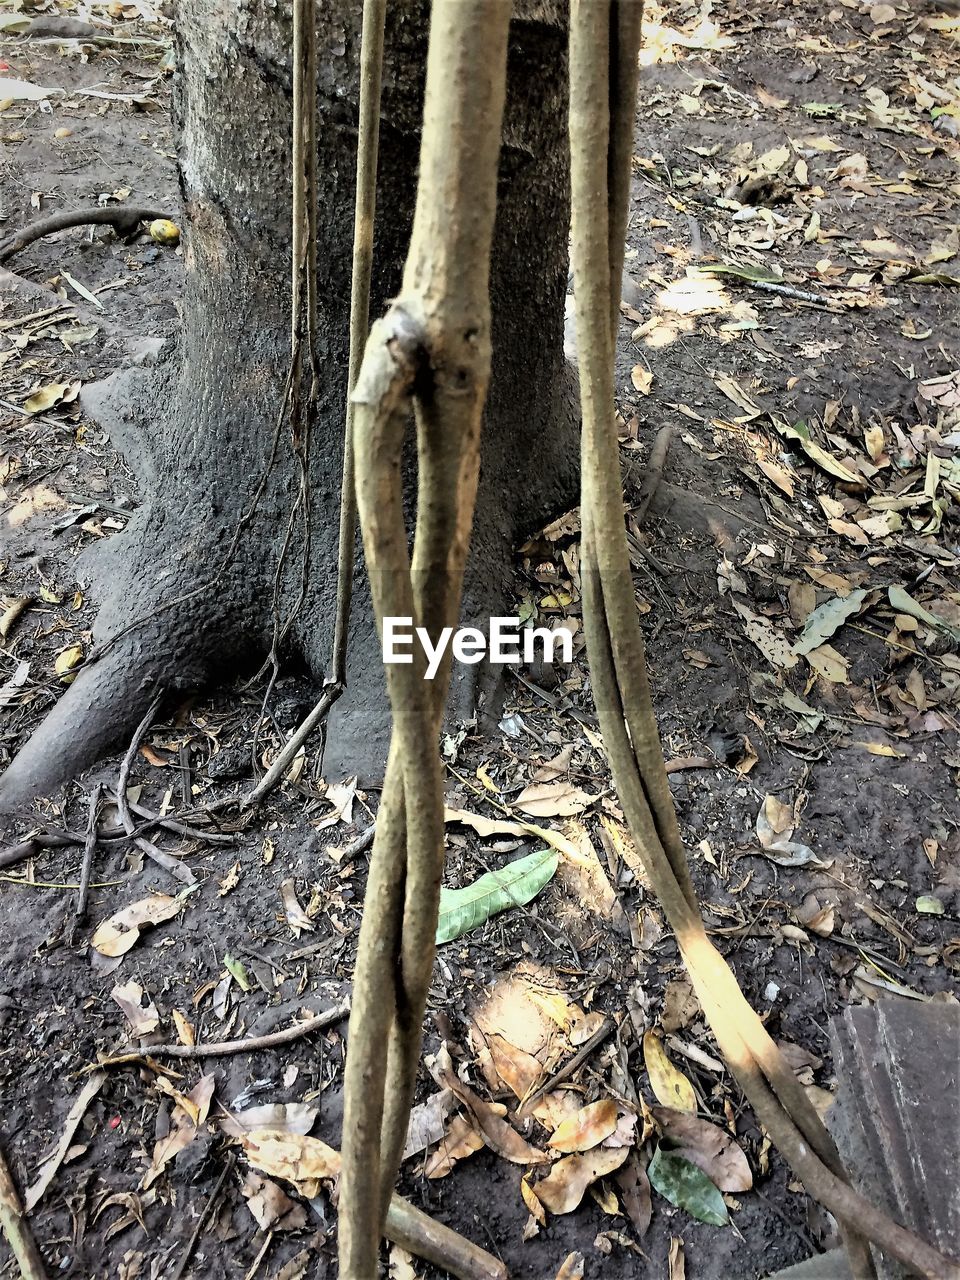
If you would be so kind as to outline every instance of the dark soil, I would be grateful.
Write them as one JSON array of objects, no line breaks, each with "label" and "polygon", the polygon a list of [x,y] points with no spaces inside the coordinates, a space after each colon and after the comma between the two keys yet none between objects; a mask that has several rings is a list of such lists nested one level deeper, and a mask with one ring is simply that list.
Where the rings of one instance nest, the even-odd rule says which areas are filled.
[{"label": "dark soil", "polygon": [[[821,1098],[834,1087],[827,1024],[847,1003],[879,998],[952,999],[959,964],[960,866],[957,642],[960,397],[936,402],[920,386],[960,367],[957,289],[916,275],[960,276],[956,229],[954,42],[932,6],[873,21],[869,4],[750,6],[729,0],[718,29],[698,23],[694,5],[650,6],[619,360],[625,496],[634,511],[655,431],[675,428],[665,474],[636,538],[637,586],[666,758],[712,761],[671,775],[679,816],[708,923],[773,1035],[820,1060],[804,1077]],[[87,921],[74,920],[80,848],[46,849],[0,876],[2,1145],[22,1188],[57,1142],[88,1067],[131,1040],[112,988],[132,979],[154,999],[169,1043],[176,1009],[205,1041],[263,1034],[348,995],[366,864],[335,857],[376,811],[376,793],[357,794],[350,821],[334,823],[312,745],[300,774],[245,820],[222,820],[235,845],[157,838],[186,858],[203,885],[176,918],[146,933],[112,971],[89,945],[94,925],[145,894],[180,888],[125,840],[98,846]],[[143,236],[126,245],[101,228],[63,232],[20,253],[0,299],[2,568],[4,602],[31,597],[0,649],[0,762],[8,760],[63,689],[55,656],[88,640],[95,607],[76,578],[76,553],[120,527],[139,498],[100,428],[67,403],[30,417],[19,408],[38,385],[101,378],[131,358],[131,347],[175,329],[180,257]],[[439,950],[426,1052],[445,1038],[484,1094],[470,1029],[479,1000],[522,962],[584,1009],[613,1015],[618,1030],[573,1079],[583,1102],[635,1093],[653,1103],[639,1042],[645,1026],[657,1026],[666,984],[683,978],[676,948],[639,876],[602,844],[600,817],[619,817],[597,740],[583,652],[571,668],[510,676],[499,738],[450,734],[448,805],[500,817],[537,767],[571,745],[570,781],[599,798],[581,819],[634,927],[635,946],[609,913],[559,875],[527,909],[510,911]],[[421,1155],[406,1162],[400,1190],[424,1209],[505,1259],[512,1275],[548,1280],[578,1250],[588,1276],[666,1276],[671,1239],[682,1240],[689,1280],[763,1276],[824,1246],[832,1227],[761,1136],[730,1077],[702,1064],[717,1051],[696,1012],[676,1034],[702,1061],[672,1054],[698,1089],[704,1117],[732,1125],[754,1171],[754,1190],[738,1195],[729,1229],[704,1225],[656,1195],[647,1234],[600,1194],[525,1241],[519,1167],[484,1149],[438,1180],[423,1178]],[[120,5],[92,6],[122,44],[1,39],[0,74],[68,90],[47,103],[15,101],[0,112],[5,232],[44,212],[95,203],[102,192],[178,214],[162,61],[168,28]],[[141,1179],[172,1112],[151,1068],[113,1065],[31,1221],[53,1274],[73,1278],[171,1275],[224,1168],[225,1142],[213,1128],[197,1137],[146,1192]],[[248,782],[312,703],[315,690],[285,674],[258,729],[262,686],[198,695],[151,732],[132,778],[146,806],[192,811]],[[313,1133],[338,1147],[345,1024],[282,1049],[173,1065],[184,1093],[211,1069],[221,1105],[306,1101],[320,1109]],[[242,1156],[184,1274],[263,1277],[335,1275],[335,1212],[320,1199],[299,1232],[261,1232],[241,1196]],[[572,518],[517,552],[517,611],[578,619],[577,520]],[[828,681],[807,660],[783,670],[749,640],[737,602],[793,643],[811,609],[834,598],[839,584],[873,593],[830,640],[842,676]],[[796,808],[796,835],[823,865],[780,866],[762,853],[754,823],[768,795]],[[91,784],[116,784],[117,758],[40,806],[36,829],[84,830]],[[508,851],[451,825],[448,883],[472,882]],[[699,260],[775,268],[801,297],[687,275]],[[773,425],[801,420],[820,446],[862,478],[852,485],[817,466]],[[901,508],[902,528],[862,527],[940,470],[934,498]],[[316,929],[297,938],[285,919],[279,886],[290,878]],[[901,586],[948,628],[913,619],[888,603],[887,588]],[[242,962],[251,989],[213,998],[228,955]],[[144,96],[141,104],[78,95],[89,88]],[[66,273],[100,295],[102,311],[74,292]],[[538,846],[513,840],[508,857]],[[793,497],[770,476],[792,477]]]}]

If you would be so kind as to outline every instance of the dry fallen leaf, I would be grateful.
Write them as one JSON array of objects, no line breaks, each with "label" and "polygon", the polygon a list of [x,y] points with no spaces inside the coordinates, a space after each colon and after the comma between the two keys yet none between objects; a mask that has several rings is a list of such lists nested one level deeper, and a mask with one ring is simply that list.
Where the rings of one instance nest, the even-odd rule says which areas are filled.
[{"label": "dry fallen leaf", "polygon": [[144,1004],[144,989],[134,981],[130,981],[125,984],[115,986],[111,993],[113,1000],[119,1005],[130,1025],[133,1034],[139,1037],[144,1036],[155,1030],[159,1023],[159,1012],[149,996]]},{"label": "dry fallen leaf", "polygon": [[453,1118],[445,1132],[436,1151],[431,1154],[424,1167],[424,1174],[428,1179],[435,1180],[446,1176],[458,1161],[476,1152],[486,1145],[483,1136],[478,1130],[470,1116],[462,1114]]},{"label": "dry fallen leaf", "polygon": [[545,1178],[533,1186],[534,1192],[546,1210],[555,1214],[567,1214],[577,1208],[590,1184],[620,1168],[625,1162],[629,1153],[627,1148],[599,1148],[587,1153],[568,1156],[558,1161]]},{"label": "dry fallen leaf", "polygon": [[516,1164],[536,1164],[546,1162],[549,1157],[526,1141],[503,1117],[504,1108],[487,1102],[461,1081],[455,1072],[449,1052],[444,1043],[438,1053],[432,1069],[434,1076],[438,1083],[452,1091],[468,1110],[476,1128],[482,1135],[487,1145],[504,1159]]},{"label": "dry fallen leaf", "polygon": [[247,1131],[239,1139],[251,1165],[260,1171],[293,1184],[301,1195],[310,1200],[319,1194],[321,1182],[334,1180],[340,1171],[340,1154],[319,1140],[305,1135],[292,1134],[287,1131],[266,1129]]},{"label": "dry fallen leaf", "polygon": [[99,925],[92,938],[91,945],[102,955],[112,957],[120,956],[132,948],[138,939],[141,929],[169,920],[179,912],[183,901],[182,897],[172,897],[161,894],[154,894],[140,900],[120,910]]},{"label": "dry fallen leaf", "polygon": [[295,879],[289,878],[283,881],[281,885],[281,896],[287,921],[296,937],[299,937],[302,931],[311,932],[317,927],[301,906],[297,897]]},{"label": "dry fallen leaf", "polygon": [[552,782],[532,784],[524,788],[513,803],[515,807],[534,817],[569,816],[581,813],[596,801],[597,796],[586,793],[568,780],[560,780]]},{"label": "dry fallen leaf", "polygon": [[307,1224],[306,1210],[304,1206],[292,1200],[277,1183],[250,1170],[240,1188],[251,1213],[261,1230],[281,1232],[302,1230]]},{"label": "dry fallen leaf", "polygon": [[667,1107],[652,1107],[652,1113],[665,1138],[669,1139],[673,1153],[682,1156],[700,1168],[722,1192],[736,1193],[750,1190],[752,1186],[752,1174],[745,1155],[731,1134],[718,1126],[702,1120],[686,1112]]},{"label": "dry fallen leaf", "polygon": [[644,395],[648,395],[651,389],[653,380],[653,372],[642,365],[638,364],[633,367],[631,374],[631,381],[633,386],[636,391]]},{"label": "dry fallen leaf", "polygon": [[548,1142],[548,1146],[555,1150],[570,1153],[590,1151],[612,1135],[617,1126],[618,1114],[617,1104],[611,1099],[604,1099],[583,1107],[573,1116],[562,1122]]},{"label": "dry fallen leaf", "polygon": [[187,1095],[181,1095],[162,1075],[155,1081],[159,1091],[166,1093],[174,1098],[173,1125],[165,1137],[158,1140],[154,1146],[151,1162],[142,1179],[141,1190],[147,1190],[159,1178],[168,1163],[172,1160],[197,1137],[207,1118],[215,1087],[215,1077],[212,1073],[202,1077]]},{"label": "dry fallen leaf", "polygon": [[643,1037],[643,1055],[652,1091],[662,1105],[687,1112],[697,1112],[696,1096],[692,1085],[685,1075],[671,1062],[658,1036],[653,1031],[646,1031]]}]

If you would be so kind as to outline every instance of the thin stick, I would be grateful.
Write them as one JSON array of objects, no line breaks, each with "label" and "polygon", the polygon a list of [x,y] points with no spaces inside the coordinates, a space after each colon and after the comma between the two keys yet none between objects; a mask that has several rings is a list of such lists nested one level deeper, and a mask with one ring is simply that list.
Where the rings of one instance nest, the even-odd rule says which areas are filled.
[{"label": "thin stick", "polygon": [[169,1280],[181,1280],[199,1241],[201,1235],[209,1223],[227,1180],[234,1167],[236,1160],[236,1152],[230,1151],[220,1176],[211,1194],[181,1255],[178,1265],[171,1275]]},{"label": "thin stick", "polygon": [[346,682],[346,649],[352,597],[357,512],[353,436],[354,407],[351,397],[356,386],[368,333],[373,254],[383,53],[387,0],[364,0],[361,41],[359,125],[351,295],[348,391],[344,443],[339,534],[336,616],[332,658],[332,681],[343,688]]},{"label": "thin stick", "polygon": [[43,1261],[23,1211],[19,1194],[2,1151],[0,1149],[0,1227],[19,1266],[23,1280],[47,1280],[47,1275]]},{"label": "thin stick", "polygon": [[518,1116],[529,1113],[542,1098],[559,1084],[571,1077],[585,1060],[586,1061],[599,1045],[603,1043],[617,1026],[612,1019],[607,1018],[571,1059],[523,1101],[518,1111]]},{"label": "thin stick", "polygon": [[75,914],[78,919],[83,919],[86,913],[89,885],[93,858],[97,843],[97,818],[102,788],[102,784],[96,783],[90,794],[88,819],[80,879],[80,886]]},{"label": "thin stick", "polygon": [[100,1064],[106,1066],[112,1065],[120,1058],[128,1059],[131,1054],[147,1054],[152,1057],[169,1057],[183,1059],[197,1059],[246,1053],[275,1048],[291,1043],[307,1035],[335,1024],[350,1015],[351,1002],[348,998],[336,1006],[314,1017],[277,1032],[243,1039],[194,1045],[171,1044],[124,1048]]},{"label": "thin stick", "polygon": [[354,574],[354,547],[357,517],[354,456],[352,439],[354,410],[351,398],[358,376],[369,325],[381,89],[386,0],[365,0],[362,25],[359,127],[351,299],[348,391],[342,472],[335,626],[330,679],[317,703],[281,750],[266,774],[241,801],[242,810],[255,806],[277,785],[303,744],[327,715],[346,687],[346,654]]},{"label": "thin stick", "polygon": [[116,797],[121,820],[128,834],[146,855],[185,884],[192,886],[198,883],[190,868],[143,837],[135,835],[136,827],[126,792],[133,761],[143,738],[152,724],[162,698],[162,693],[156,695],[136,730],[120,767]]}]

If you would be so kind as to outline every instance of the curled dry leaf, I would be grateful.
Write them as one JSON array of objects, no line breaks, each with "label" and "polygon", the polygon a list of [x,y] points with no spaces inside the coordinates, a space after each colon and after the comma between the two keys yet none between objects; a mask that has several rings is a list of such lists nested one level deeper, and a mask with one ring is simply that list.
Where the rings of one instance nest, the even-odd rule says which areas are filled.
[{"label": "curled dry leaf", "polygon": [[467,1114],[460,1114],[453,1118],[442,1137],[439,1145],[425,1163],[424,1173],[427,1178],[433,1180],[439,1179],[447,1175],[458,1161],[476,1152],[486,1145],[484,1137],[477,1128],[471,1116]]},{"label": "curled dry leaf", "polygon": [[303,1230],[307,1223],[306,1211],[303,1205],[292,1200],[277,1183],[250,1170],[240,1188],[248,1208],[262,1231],[282,1232]]},{"label": "curled dry leaf", "polygon": [[556,1280],[582,1280],[585,1273],[585,1258],[582,1252],[576,1251],[571,1253],[566,1257],[557,1274]]},{"label": "curled dry leaf", "polygon": [[242,1133],[239,1140],[251,1165],[260,1171],[292,1183],[306,1199],[318,1196],[321,1182],[332,1180],[338,1176],[340,1168],[340,1154],[319,1140],[305,1135],[297,1135],[281,1130],[273,1130],[264,1128]]},{"label": "curled dry leaf", "polygon": [[316,926],[301,906],[297,898],[295,881],[291,878],[283,880],[281,887],[281,896],[287,922],[297,938],[304,931],[309,932],[314,931]]},{"label": "curled dry leaf", "polygon": [[111,997],[119,1006],[127,1019],[133,1033],[137,1037],[145,1036],[156,1029],[159,1023],[159,1012],[149,995],[144,1002],[144,989],[134,981],[130,981],[125,984],[115,986],[111,993]]},{"label": "curled dry leaf", "polygon": [[663,1135],[672,1144],[675,1154],[682,1156],[702,1170],[720,1191],[731,1193],[749,1191],[752,1186],[752,1174],[745,1155],[730,1133],[719,1127],[685,1112],[662,1106],[652,1108],[652,1112]]},{"label": "curled dry leaf", "polygon": [[154,893],[120,910],[99,925],[92,938],[92,947],[104,956],[115,957],[122,955],[134,946],[142,929],[168,920],[177,914],[181,907],[183,898]]},{"label": "curled dry leaf", "polygon": [[581,1108],[573,1117],[562,1122],[553,1135],[548,1144],[554,1150],[571,1153],[590,1151],[612,1135],[617,1127],[618,1111],[616,1103],[611,1099],[604,1099]]},{"label": "curled dry leaf", "polygon": [[685,1075],[671,1062],[658,1036],[653,1031],[647,1031],[643,1037],[643,1055],[651,1087],[655,1096],[662,1105],[686,1112],[695,1112],[697,1108],[696,1096],[692,1085]]},{"label": "curled dry leaf", "polygon": [[533,1189],[538,1199],[547,1211],[556,1214],[566,1214],[577,1208],[589,1186],[600,1178],[612,1173],[624,1164],[629,1153],[625,1148],[614,1149],[598,1148],[587,1153],[571,1155],[560,1160],[554,1165],[547,1177],[534,1185]]},{"label": "curled dry leaf", "polygon": [[449,1052],[444,1043],[438,1053],[433,1069],[433,1073],[439,1084],[450,1089],[468,1110],[476,1127],[489,1147],[502,1157],[513,1163],[524,1164],[536,1164],[546,1162],[549,1157],[526,1141],[503,1117],[504,1108],[487,1102],[459,1080],[453,1067]]},{"label": "curled dry leaf", "polygon": [[596,801],[598,797],[585,792],[568,780],[560,780],[552,782],[532,784],[524,788],[514,802],[514,806],[534,817],[569,816],[581,813]]}]

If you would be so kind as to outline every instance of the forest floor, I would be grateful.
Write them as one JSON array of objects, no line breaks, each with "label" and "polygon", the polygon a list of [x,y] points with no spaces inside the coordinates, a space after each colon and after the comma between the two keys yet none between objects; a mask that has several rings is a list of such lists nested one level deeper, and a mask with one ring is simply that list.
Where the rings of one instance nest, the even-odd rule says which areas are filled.
[{"label": "forest floor", "polygon": [[[957,168],[959,20],[922,4],[811,0],[764,6],[649,4],[618,366],[626,501],[651,678],[677,810],[709,928],[817,1105],[826,1111],[836,1087],[827,1024],[849,1004],[881,999],[952,1000],[960,965],[960,655],[960,253]],[[570,512],[517,552],[517,612],[571,628],[578,654],[571,668],[512,675],[497,740],[464,730],[447,736],[448,885],[461,886],[527,853],[541,892],[439,947],[418,1109],[400,1189],[419,1206],[504,1259],[514,1277],[572,1276],[759,1277],[822,1248],[832,1228],[767,1142],[721,1063],[624,828],[594,720],[579,625],[579,518]],[[134,1280],[184,1274],[281,1280],[335,1275],[335,1217],[327,1192],[255,1171],[247,1129],[271,1123],[300,1156],[315,1138],[339,1146],[345,1018],[281,1048],[194,1060],[151,1056],[151,1045],[257,1037],[348,998],[367,858],[343,853],[376,811],[376,795],[319,775],[312,743],[290,778],[222,844],[166,832],[155,838],[191,868],[201,887],[171,904],[179,886],[126,839],[99,843],[86,920],[75,919],[81,847],[42,848],[0,873],[0,1140],[21,1187],[36,1186],[29,1217],[53,1275]],[[24,249],[0,284],[0,592],[0,765],[37,724],[86,648],[96,605],[76,577],[76,552],[121,527],[138,498],[127,470],[75,399],[78,385],[110,374],[142,339],[175,334],[182,261],[175,249],[90,228],[67,231]],[[41,3],[0,19],[0,194],[5,234],[42,213],[112,200],[179,211],[169,118],[169,26],[143,2]],[[313,699],[301,682],[283,680],[268,725],[255,734],[262,689],[229,689],[191,701],[149,733],[134,762],[130,798],[157,812],[195,811],[248,781]],[[118,757],[41,806],[36,829],[84,831],[93,783],[117,786]],[[661,427],[674,429],[662,479],[643,513],[645,462]],[[521,1119],[517,1107],[587,1043],[584,1061]],[[104,922],[135,903],[154,928],[138,933]],[[682,1158],[709,1174],[667,1196]],[[392,1250],[392,1277],[438,1274]],[[571,1155],[558,1125],[574,1115],[584,1153]],[[704,1125],[658,1108],[673,1099],[694,1107]],[[15,1271],[0,1242],[0,1276]]]}]

